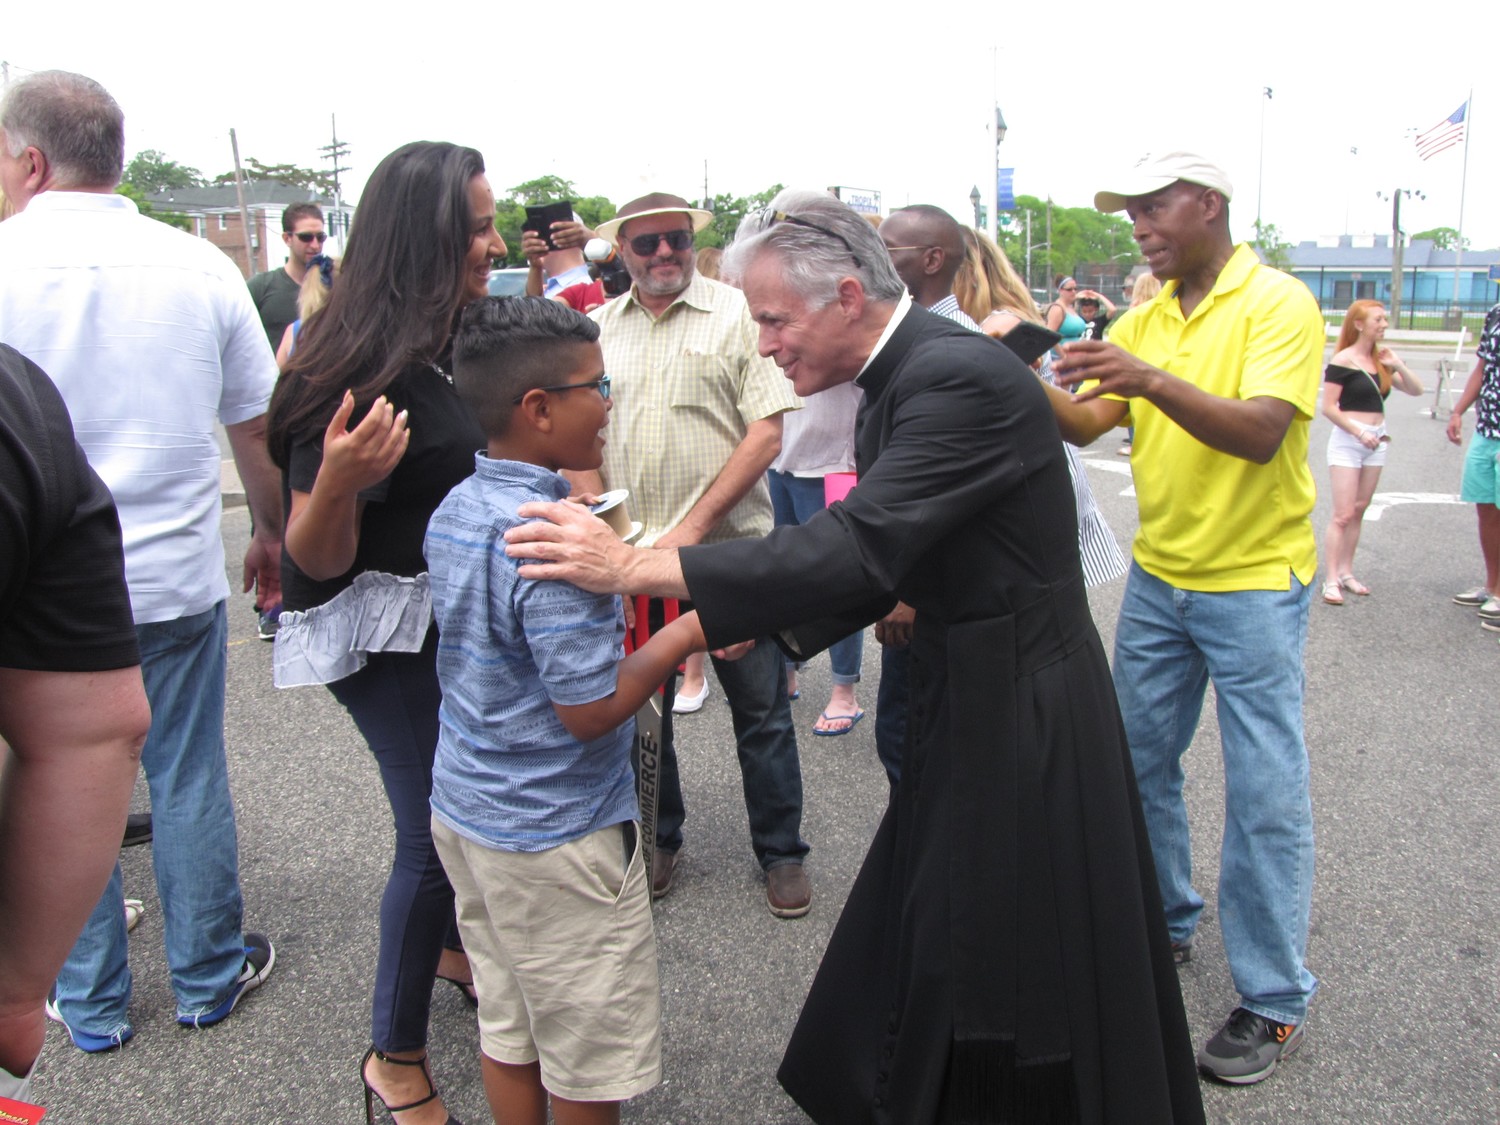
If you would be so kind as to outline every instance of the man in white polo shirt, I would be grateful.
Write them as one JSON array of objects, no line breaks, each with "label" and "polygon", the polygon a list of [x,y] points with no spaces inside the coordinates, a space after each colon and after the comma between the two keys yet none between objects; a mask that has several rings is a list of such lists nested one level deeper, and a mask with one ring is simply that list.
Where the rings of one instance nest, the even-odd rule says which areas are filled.
[{"label": "man in white polo shirt", "polygon": [[[218,248],[139,214],[133,203],[114,192],[123,164],[123,115],[106,90],[84,76],[55,71],[35,74],[12,86],[0,104],[0,185],[21,213],[0,226],[0,337],[49,373],[69,408],[79,443],[116,500],[122,526],[127,580],[153,722],[142,755],[155,815],[154,860],[178,1022],[195,1028],[217,1023],[270,974],[275,954],[263,935],[243,933],[235,831],[223,742],[227,585],[220,529],[220,461],[214,422],[226,428],[256,525],[243,573],[265,602],[279,600],[281,513],[278,476],[264,449],[264,415],[276,373],[275,361],[242,277]],[[133,1036],[128,1014],[131,986],[119,866],[60,973],[48,1012],[85,1052],[109,1050]]]}]

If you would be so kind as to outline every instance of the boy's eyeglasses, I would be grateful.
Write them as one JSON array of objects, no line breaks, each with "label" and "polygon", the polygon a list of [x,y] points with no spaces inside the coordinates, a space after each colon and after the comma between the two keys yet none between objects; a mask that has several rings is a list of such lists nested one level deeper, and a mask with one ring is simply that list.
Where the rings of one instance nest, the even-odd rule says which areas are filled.
[{"label": "boy's eyeglasses", "polygon": [[321,243],[325,241],[327,237],[326,232],[309,232],[305,231],[295,233],[294,237],[305,244],[309,244],[315,241]]},{"label": "boy's eyeglasses", "polygon": [[654,255],[660,242],[664,239],[673,252],[679,252],[691,248],[694,237],[692,230],[676,229],[660,233],[635,236],[628,240],[631,249],[637,256],[646,257]]},{"label": "boy's eyeglasses", "polygon": [[[539,387],[533,389],[551,393],[560,393],[575,389],[584,389],[588,388],[597,389],[601,397],[606,400],[610,400],[610,376],[606,373],[596,380],[582,383]],[[519,405],[529,391],[517,396],[513,399],[513,405]]]}]

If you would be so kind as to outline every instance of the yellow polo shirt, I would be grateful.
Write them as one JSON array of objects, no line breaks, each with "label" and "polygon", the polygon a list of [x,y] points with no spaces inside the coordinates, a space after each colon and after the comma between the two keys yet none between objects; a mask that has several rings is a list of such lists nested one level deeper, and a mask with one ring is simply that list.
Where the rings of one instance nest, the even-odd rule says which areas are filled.
[{"label": "yellow polo shirt", "polygon": [[1239,245],[1207,296],[1185,320],[1177,298],[1180,282],[1169,286],[1154,300],[1132,311],[1110,328],[1110,342],[1211,394],[1232,399],[1271,397],[1290,402],[1297,410],[1279,450],[1268,464],[1260,465],[1207,447],[1145,399],[1129,400],[1135,432],[1132,463],[1141,524],[1133,548],[1135,560],[1151,574],[1178,588],[1210,592],[1289,589],[1289,573],[1310,585],[1317,566],[1316,545],[1310,518],[1316,492],[1308,461],[1309,426],[1317,405],[1325,330],[1319,307],[1303,282],[1261,264],[1250,246]]}]

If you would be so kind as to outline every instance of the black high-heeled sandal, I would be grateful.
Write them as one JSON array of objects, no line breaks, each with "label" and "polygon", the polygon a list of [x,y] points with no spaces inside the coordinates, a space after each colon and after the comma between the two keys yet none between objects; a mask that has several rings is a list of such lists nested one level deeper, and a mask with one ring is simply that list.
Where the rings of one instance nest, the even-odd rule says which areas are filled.
[{"label": "black high-heeled sandal", "polygon": [[473,981],[462,981],[455,978],[437,974],[435,979],[449,983],[459,990],[470,1007],[477,1010],[479,1006],[477,989]]},{"label": "black high-heeled sandal", "polygon": [[[425,1055],[420,1059],[412,1060],[395,1058],[387,1055],[372,1045],[362,1059],[360,1069],[364,1095],[367,1125],[374,1125],[374,1099],[379,1098],[383,1107],[393,1120],[397,1114],[417,1108],[436,1099],[439,1095],[432,1080]],[[416,1066],[421,1068],[429,1088],[428,1095],[416,1101],[393,1107],[388,1104],[383,1096],[370,1085],[366,1073],[366,1067],[372,1057],[377,1058],[382,1062],[400,1066]],[[460,1121],[449,1114],[445,1125],[463,1125]]]}]

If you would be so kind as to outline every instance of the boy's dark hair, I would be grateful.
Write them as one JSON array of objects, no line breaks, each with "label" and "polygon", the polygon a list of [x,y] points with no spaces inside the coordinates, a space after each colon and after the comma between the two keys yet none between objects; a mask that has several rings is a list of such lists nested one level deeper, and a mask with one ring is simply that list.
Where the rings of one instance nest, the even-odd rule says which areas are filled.
[{"label": "boy's dark hair", "polygon": [[282,225],[284,234],[293,232],[298,221],[309,218],[324,222],[324,215],[318,204],[311,202],[294,203],[284,209],[282,215]]},{"label": "boy's dark hair", "polygon": [[595,343],[599,338],[599,327],[594,321],[562,303],[539,297],[487,297],[470,303],[463,312],[453,349],[454,387],[475,412],[486,435],[498,437],[506,432],[518,398],[528,391],[557,381],[557,351],[560,346]]}]

